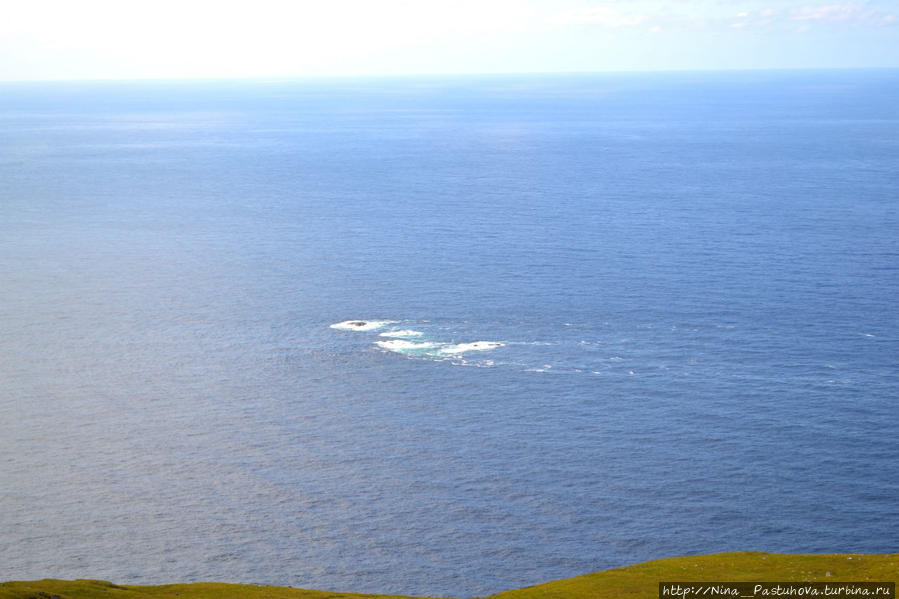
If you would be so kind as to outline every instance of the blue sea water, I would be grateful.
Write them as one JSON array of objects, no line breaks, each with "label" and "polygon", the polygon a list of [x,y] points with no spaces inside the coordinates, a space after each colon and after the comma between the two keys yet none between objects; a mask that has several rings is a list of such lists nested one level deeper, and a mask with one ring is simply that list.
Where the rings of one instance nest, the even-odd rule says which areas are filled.
[{"label": "blue sea water", "polygon": [[[898,552],[899,533],[899,70],[574,75],[270,81],[28,83],[0,84],[0,579],[96,578],[128,583],[216,580],[366,592],[472,596],[662,557],[736,550],[783,552]],[[364,327],[332,327],[347,320],[386,321]]]}]

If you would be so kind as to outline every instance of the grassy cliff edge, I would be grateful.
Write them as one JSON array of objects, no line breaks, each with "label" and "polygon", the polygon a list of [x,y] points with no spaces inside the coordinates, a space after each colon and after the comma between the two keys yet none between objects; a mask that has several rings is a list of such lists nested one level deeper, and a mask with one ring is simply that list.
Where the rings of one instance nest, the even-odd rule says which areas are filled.
[{"label": "grassy cliff edge", "polygon": [[[657,599],[659,581],[724,581],[843,582],[868,581],[895,582],[899,576],[899,554],[874,555],[870,554],[776,554],[753,552],[737,552],[663,559],[494,594],[490,599],[638,599]],[[92,580],[61,581],[49,580],[0,582],[0,599],[156,599],[177,597],[188,599],[399,599],[399,596],[344,593],[276,587],[219,583],[174,584],[155,586],[130,586]]]}]

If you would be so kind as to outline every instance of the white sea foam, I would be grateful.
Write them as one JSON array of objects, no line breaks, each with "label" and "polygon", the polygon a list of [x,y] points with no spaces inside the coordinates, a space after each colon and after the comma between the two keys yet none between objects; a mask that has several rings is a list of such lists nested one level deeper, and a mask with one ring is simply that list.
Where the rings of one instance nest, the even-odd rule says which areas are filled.
[{"label": "white sea foam", "polygon": [[419,331],[411,330],[395,330],[393,331],[387,331],[379,334],[380,336],[385,337],[404,338],[413,337],[420,337],[423,333]]},{"label": "white sea foam", "polygon": [[363,331],[372,331],[397,322],[392,320],[373,320],[369,321],[365,320],[350,320],[330,325],[330,328],[342,330]]},{"label": "white sea foam", "polygon": [[425,342],[414,342],[401,339],[390,339],[392,340],[380,341],[374,343],[381,348],[399,353],[409,353],[420,352],[438,347],[442,344]]},{"label": "white sea foam", "polygon": [[469,351],[482,351],[504,346],[504,343],[485,341],[476,341],[476,342],[456,344],[440,349],[441,353],[454,354],[463,353]]}]

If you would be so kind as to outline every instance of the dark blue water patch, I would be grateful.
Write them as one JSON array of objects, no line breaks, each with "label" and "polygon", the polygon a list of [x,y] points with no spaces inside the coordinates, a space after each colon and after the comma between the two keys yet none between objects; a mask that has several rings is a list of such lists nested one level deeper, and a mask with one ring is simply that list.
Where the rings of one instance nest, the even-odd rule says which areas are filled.
[{"label": "dark blue water patch", "polygon": [[[461,596],[480,595],[653,558],[719,551],[894,552],[899,523],[896,507],[899,449],[895,439],[899,344],[896,205],[899,78],[894,71],[857,71],[309,81],[5,84],[0,99],[0,252],[2,352],[0,523],[9,541],[0,552],[0,579],[97,578],[126,583],[220,580],[370,592]],[[378,344],[384,331],[418,330],[435,351],[393,351]],[[351,319],[397,321],[380,329],[347,332],[330,326]],[[498,345],[440,354],[481,341]]]}]

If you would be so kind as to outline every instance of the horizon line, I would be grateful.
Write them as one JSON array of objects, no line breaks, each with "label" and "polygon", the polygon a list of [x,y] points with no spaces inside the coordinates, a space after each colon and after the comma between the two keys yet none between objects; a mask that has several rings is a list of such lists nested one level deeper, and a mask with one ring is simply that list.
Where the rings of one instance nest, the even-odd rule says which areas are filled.
[{"label": "horizon line", "polygon": [[581,70],[561,71],[507,71],[485,72],[432,72],[396,73],[319,74],[219,76],[186,76],[118,77],[57,78],[37,79],[0,79],[0,84],[83,83],[202,82],[230,82],[249,81],[268,82],[379,79],[454,78],[458,77],[473,78],[531,76],[538,77],[555,76],[602,75],[638,75],[692,73],[806,72],[820,71],[824,72],[875,71],[899,71],[899,66],[856,66],[852,67],[757,67],[711,68],[633,69],[609,69],[590,71]]}]

